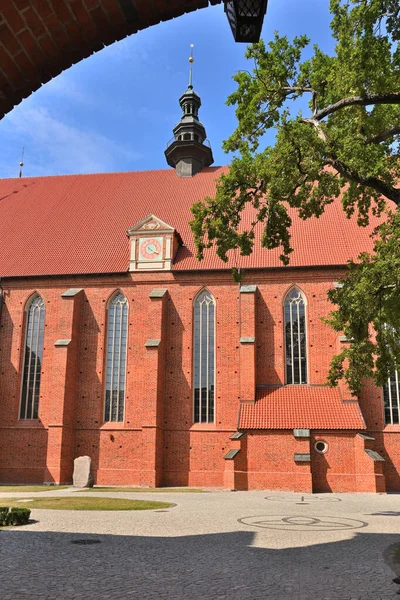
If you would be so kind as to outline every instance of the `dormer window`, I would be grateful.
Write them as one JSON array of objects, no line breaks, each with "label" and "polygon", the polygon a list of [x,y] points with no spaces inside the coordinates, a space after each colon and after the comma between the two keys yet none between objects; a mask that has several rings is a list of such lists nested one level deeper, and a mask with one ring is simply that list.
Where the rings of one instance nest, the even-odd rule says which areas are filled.
[{"label": "dormer window", "polygon": [[149,215],[129,229],[127,233],[130,240],[131,249],[129,271],[148,270],[171,270],[173,260],[182,241],[179,235],[172,226],[164,222],[154,215]]}]

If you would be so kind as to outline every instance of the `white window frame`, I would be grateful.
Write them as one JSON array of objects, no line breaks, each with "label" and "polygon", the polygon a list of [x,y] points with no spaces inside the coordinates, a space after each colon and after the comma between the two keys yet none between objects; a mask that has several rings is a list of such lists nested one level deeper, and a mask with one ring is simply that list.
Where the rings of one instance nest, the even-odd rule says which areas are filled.
[{"label": "white window frame", "polygon": [[[283,300],[283,326],[284,348],[284,378],[287,385],[306,385],[309,381],[309,376],[308,343],[307,320],[307,298],[304,292],[297,285],[293,285],[286,293]],[[301,298],[304,305],[304,316],[305,358],[306,368],[305,370],[306,380],[302,382],[302,376],[301,361],[302,357],[301,352],[301,347],[299,344],[299,372],[300,382],[294,382],[294,367],[295,365],[293,349],[293,338],[292,311],[290,311],[291,333],[291,345],[292,367],[292,382],[288,383],[287,370],[287,359],[286,336],[286,305],[288,297],[292,294],[295,289]],[[299,315],[299,303],[297,305],[297,311]],[[298,329],[300,327],[298,318]]]},{"label": "white window frame", "polygon": [[[127,296],[120,290],[116,290],[109,299],[107,303],[107,312],[105,338],[105,367],[104,372],[105,376],[104,383],[104,404],[103,419],[104,423],[119,423],[124,422],[126,410],[127,353],[128,346],[129,324],[129,304]],[[120,296],[124,297],[124,303],[127,307],[126,318],[126,330],[125,351],[122,356],[121,347],[123,342],[122,333],[123,328],[122,313],[121,316],[121,323],[118,342],[119,344],[119,358],[117,366],[114,359],[116,350],[116,342],[115,338],[116,332],[116,311],[114,310],[113,344],[110,349],[109,343],[110,319],[110,310],[116,300]],[[125,366],[124,389],[122,419],[118,418],[120,406],[120,400],[121,370],[122,360],[124,360]],[[114,390],[113,385],[115,365],[118,369],[117,388],[116,387],[117,395],[116,419],[112,419],[113,411],[113,396]],[[107,409],[108,359],[110,350],[111,350],[110,398],[109,408]]]},{"label": "white window frame", "polygon": [[[392,376],[388,378],[387,382],[383,388],[383,397],[384,419],[385,425],[400,425],[400,377],[397,369]],[[387,388],[388,402],[388,406],[390,417],[390,421],[387,421],[386,417],[386,413],[387,409],[385,403],[385,388]],[[396,396],[394,399],[392,393],[392,388],[391,384],[393,379],[395,380],[396,388]],[[398,415],[397,422],[394,422],[393,409],[396,410],[397,408]]]},{"label": "white window frame", "polygon": [[[43,361],[44,337],[45,327],[46,307],[45,302],[40,294],[35,293],[27,301],[25,307],[25,328],[23,341],[24,345],[22,368],[21,389],[19,411],[19,420],[31,420],[39,418],[35,413],[35,391],[38,374],[39,379],[37,411],[39,411],[41,376],[42,364],[38,365],[39,355],[40,325],[43,314],[43,333],[41,353]],[[32,345],[35,344],[35,362],[34,367],[33,396],[29,403],[29,381],[31,376],[32,366],[32,352],[30,353],[29,362],[26,372],[26,362],[28,342],[29,324],[31,316],[31,311],[35,302],[42,304],[38,308],[39,314],[38,325],[38,329],[36,333],[36,340],[34,337],[34,329],[32,328],[30,339]],[[24,389],[24,382],[26,378],[25,409],[22,416]]]},{"label": "white window frame", "polygon": [[[202,288],[196,295],[193,301],[193,370],[192,374],[193,388],[193,422],[195,425],[204,424],[210,424],[215,423],[216,417],[216,305],[215,296],[206,288]],[[213,326],[214,339],[213,358],[213,379],[212,383],[213,389],[213,419],[210,421],[209,412],[209,390],[210,388],[208,379],[210,370],[209,353],[209,343],[210,331],[207,325],[206,333],[208,340],[207,344],[208,350],[207,355],[206,394],[206,398],[203,400],[201,392],[202,388],[199,387],[200,392],[199,397],[199,420],[196,420],[196,389],[195,385],[196,375],[196,306],[200,297],[207,294],[211,300],[207,306],[213,305],[214,309]],[[201,387],[202,371],[202,357],[201,330],[202,322],[200,318],[199,335],[200,335],[199,346],[199,384]],[[202,411],[203,401],[205,401],[206,405],[206,420],[202,422]]]}]

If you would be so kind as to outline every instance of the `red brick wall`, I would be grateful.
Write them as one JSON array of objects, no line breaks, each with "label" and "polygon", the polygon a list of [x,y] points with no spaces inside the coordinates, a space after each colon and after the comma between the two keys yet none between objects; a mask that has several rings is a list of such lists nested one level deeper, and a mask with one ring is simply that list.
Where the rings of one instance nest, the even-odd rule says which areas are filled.
[{"label": "red brick wall", "polygon": [[308,384],[325,384],[330,361],[333,356],[337,334],[327,325],[322,322],[322,317],[326,317],[333,307],[327,300],[327,291],[339,276],[338,272],[325,272],[323,277],[319,272],[303,271],[295,274],[289,273],[281,274],[274,280],[259,284],[259,290],[257,308],[257,383],[285,384],[284,324],[283,303],[286,294],[293,285],[297,285],[304,294],[307,302],[306,312],[307,326],[308,373]]},{"label": "red brick wall", "polygon": [[0,482],[28,483],[43,483],[47,449],[47,440],[48,434],[46,429],[39,425],[30,427],[8,428],[0,427]]},{"label": "red brick wall", "polygon": [[[61,449],[48,444],[49,426],[54,424],[54,412],[62,401],[62,389],[55,387],[55,341],[63,335],[65,321],[61,293],[71,287],[85,289],[78,315],[79,326],[75,333],[75,354],[70,356],[71,369],[76,365],[75,406],[71,415],[71,399],[63,412],[75,428],[73,456],[88,455],[92,456],[96,482],[103,484],[222,486],[229,467],[223,457],[232,448],[239,446],[228,438],[237,428],[240,399],[240,382],[244,367],[240,362],[240,334],[239,287],[233,283],[230,273],[148,273],[128,274],[123,275],[32,280],[3,280],[5,295],[0,332],[0,480],[5,481],[44,481],[46,467],[58,457],[48,455]],[[340,274],[333,270],[286,270],[248,273],[246,284],[256,284],[256,380],[258,384],[284,384],[283,298],[293,284],[298,285],[307,297],[308,353],[309,383],[325,383],[329,362],[335,350],[336,335],[320,320],[331,308],[326,299],[326,291]],[[311,449],[312,477],[309,463],[294,463],[294,452],[310,452],[310,440],[296,440],[291,431],[249,432],[241,444],[241,451],[234,461],[235,487],[287,489],[348,491],[355,488],[354,432],[326,432],[320,435],[330,444],[324,460]],[[216,299],[216,416],[214,424],[193,425],[192,371],[193,299],[204,285]],[[119,288],[129,300],[129,323],[125,420],[123,424],[103,423],[104,371],[107,300]],[[39,420],[35,422],[18,422],[18,414],[23,346],[23,311],[26,301],[36,289],[47,303]],[[399,471],[400,431],[383,434],[381,395],[371,384],[360,401],[369,429],[375,428],[378,446],[374,448],[386,456],[385,471],[389,489],[400,490]],[[153,288],[168,288],[165,300],[153,300],[148,297]],[[145,343],[148,338],[163,339],[160,348],[146,349]],[[65,470],[61,476],[70,479]]]},{"label": "red brick wall", "polygon": [[141,485],[142,443],[142,435],[141,430],[128,429],[119,429],[110,424],[102,428],[80,429],[76,432],[75,456],[89,455],[92,459],[92,464],[96,478],[96,483],[112,485]]},{"label": "red brick wall", "polygon": [[[355,433],[351,432],[347,433],[343,432],[313,432],[311,440],[311,450],[313,481],[313,488],[315,492],[341,492],[356,491],[356,468],[354,443]],[[326,453],[320,454],[315,451],[314,445],[317,440],[327,441],[328,449]]]},{"label": "red brick wall", "polygon": [[309,439],[295,439],[292,431],[255,431],[247,433],[247,477],[248,489],[267,489],[288,490],[312,492],[312,485],[310,467],[310,463],[306,462],[296,463],[294,459],[294,453],[309,453]]},{"label": "red brick wall", "polygon": [[375,387],[371,381],[364,383],[364,387],[360,399],[360,405],[366,422],[367,428],[376,441],[375,450],[385,458],[385,462],[383,465],[387,491],[400,491],[400,425],[385,425],[383,405],[383,394],[382,389]]},{"label": "red brick wall", "polygon": [[[383,448],[381,452],[382,456],[387,460],[384,464],[384,471],[386,482],[386,489],[391,492],[400,491],[400,427],[398,426],[391,432],[385,432],[383,436]],[[382,440],[381,436],[378,437]]]}]

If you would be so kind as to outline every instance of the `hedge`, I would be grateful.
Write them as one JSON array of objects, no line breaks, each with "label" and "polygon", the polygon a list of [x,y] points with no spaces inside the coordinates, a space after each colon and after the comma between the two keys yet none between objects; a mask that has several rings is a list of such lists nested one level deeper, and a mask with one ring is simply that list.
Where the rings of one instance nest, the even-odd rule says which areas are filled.
[{"label": "hedge", "polygon": [[24,508],[18,508],[0,507],[0,526],[15,525],[23,525],[28,524],[31,512],[30,509]]}]

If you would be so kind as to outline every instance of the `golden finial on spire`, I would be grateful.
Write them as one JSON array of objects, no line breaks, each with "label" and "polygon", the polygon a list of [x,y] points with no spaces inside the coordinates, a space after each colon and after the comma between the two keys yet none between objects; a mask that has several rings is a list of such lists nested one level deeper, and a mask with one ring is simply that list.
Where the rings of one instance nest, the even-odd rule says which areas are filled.
[{"label": "golden finial on spire", "polygon": [[193,52],[194,44],[190,44],[191,51],[189,59],[190,67],[189,87],[190,88],[194,87],[193,86],[193,78],[192,65],[194,62]]},{"label": "golden finial on spire", "polygon": [[24,164],[23,160],[24,158],[24,148],[23,146],[21,160],[19,164],[20,164],[20,168],[19,177],[20,179],[22,176],[22,172]]}]

